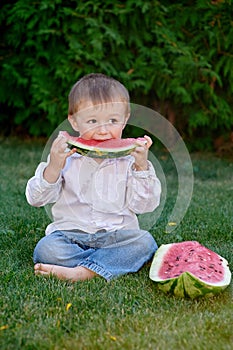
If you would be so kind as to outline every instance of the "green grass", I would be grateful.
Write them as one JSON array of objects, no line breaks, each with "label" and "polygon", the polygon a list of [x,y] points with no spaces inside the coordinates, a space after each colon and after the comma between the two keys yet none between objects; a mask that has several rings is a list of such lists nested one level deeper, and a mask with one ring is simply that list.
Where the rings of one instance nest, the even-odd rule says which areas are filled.
[{"label": "green grass", "polygon": [[[137,274],[126,275],[108,283],[101,278],[73,284],[52,278],[35,277],[33,273],[32,253],[36,243],[44,234],[44,230],[49,221],[44,209],[32,208],[26,202],[24,193],[27,180],[33,173],[41,157],[43,146],[41,142],[9,140],[2,140],[0,144],[1,160],[0,167],[1,171],[0,194],[1,198],[0,221],[0,349],[7,350],[30,349],[67,350],[124,349],[183,350],[228,350],[232,349],[233,339],[232,325],[233,321],[233,291],[232,284],[222,293],[212,298],[191,299],[180,299],[164,294],[156,288],[155,283],[148,278],[150,264],[145,265]],[[175,191],[172,186],[175,176],[166,157],[158,157],[165,170],[169,170],[167,178],[169,198],[162,217],[151,232],[159,244],[187,240],[196,240],[228,259],[231,271],[233,268],[233,203],[232,199],[233,181],[233,163],[211,156],[199,155],[192,155],[195,177],[194,192],[190,208],[181,224],[176,230],[168,234],[163,231]]]}]

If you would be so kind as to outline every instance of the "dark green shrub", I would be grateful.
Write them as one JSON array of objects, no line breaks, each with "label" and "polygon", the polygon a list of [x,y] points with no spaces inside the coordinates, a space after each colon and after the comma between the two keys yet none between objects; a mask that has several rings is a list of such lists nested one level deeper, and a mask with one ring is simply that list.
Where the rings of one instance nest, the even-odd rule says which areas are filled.
[{"label": "dark green shrub", "polygon": [[[85,1],[43,0],[35,2],[27,0],[17,0],[10,2],[1,1],[0,21],[1,37],[0,55],[1,69],[0,101],[2,105],[0,126],[4,133],[23,132],[33,135],[47,135],[67,116],[67,96],[70,89],[77,79],[90,72],[102,72],[118,79],[126,85],[132,95],[132,102],[145,105],[156,109],[173,122],[187,141],[197,139],[196,145],[200,148],[211,146],[213,137],[231,130],[233,123],[232,111],[233,75],[233,51],[232,47],[233,27],[231,1],[211,1],[201,0],[194,2],[151,1],[131,0],[117,2],[96,0]],[[201,141],[198,135],[203,135]]]}]

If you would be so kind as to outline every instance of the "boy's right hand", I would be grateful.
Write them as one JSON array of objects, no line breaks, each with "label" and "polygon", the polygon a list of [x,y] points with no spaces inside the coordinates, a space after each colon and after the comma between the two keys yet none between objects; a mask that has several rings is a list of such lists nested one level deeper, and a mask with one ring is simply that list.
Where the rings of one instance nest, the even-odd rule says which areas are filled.
[{"label": "boy's right hand", "polygon": [[50,160],[48,166],[45,168],[44,173],[44,178],[47,182],[51,183],[55,183],[59,177],[61,171],[65,165],[66,159],[74,153],[77,152],[75,148],[67,152],[67,141],[65,137],[60,135],[58,135],[58,136],[54,141],[52,144],[50,152]]}]

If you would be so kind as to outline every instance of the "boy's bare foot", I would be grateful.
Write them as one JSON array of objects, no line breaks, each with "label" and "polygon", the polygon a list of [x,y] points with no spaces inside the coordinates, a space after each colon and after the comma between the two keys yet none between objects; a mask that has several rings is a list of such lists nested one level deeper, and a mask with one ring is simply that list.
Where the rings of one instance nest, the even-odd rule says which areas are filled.
[{"label": "boy's bare foot", "polygon": [[46,276],[53,275],[62,280],[69,280],[73,282],[86,280],[94,277],[98,275],[94,272],[84,267],[80,266],[75,267],[73,268],[65,267],[57,265],[53,265],[47,264],[38,263],[34,265],[34,270],[36,275],[42,275]]}]

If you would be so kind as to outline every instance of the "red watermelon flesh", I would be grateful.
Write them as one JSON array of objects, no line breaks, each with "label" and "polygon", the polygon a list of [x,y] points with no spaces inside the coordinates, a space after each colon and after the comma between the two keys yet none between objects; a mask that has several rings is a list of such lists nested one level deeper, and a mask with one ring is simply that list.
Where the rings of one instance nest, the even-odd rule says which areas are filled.
[{"label": "red watermelon flesh", "polygon": [[197,242],[191,242],[183,242],[182,247],[180,247],[180,244],[174,244],[172,249],[168,250],[168,251],[164,257],[164,263],[161,267],[158,273],[159,277],[164,278],[171,278],[176,277],[185,272],[189,272],[193,274],[204,281],[213,283],[221,281],[224,273],[224,269],[222,265],[223,260],[219,255],[205,247],[204,247]]},{"label": "red watermelon flesh", "polygon": [[74,137],[70,135],[65,131],[61,131],[59,134],[67,139],[67,142],[70,148],[75,148],[77,152],[83,155],[88,155],[86,156],[97,158],[112,158],[124,156],[130,154],[136,146],[137,139],[146,143],[146,138],[136,138],[138,139],[133,138],[119,139],[97,140],[91,139],[92,140],[87,140],[80,137]]},{"label": "red watermelon flesh", "polygon": [[150,268],[149,277],[157,284],[158,288],[164,292],[173,294],[179,297],[187,297],[194,298],[202,296],[211,296],[224,290],[231,283],[231,272],[227,260],[221,256],[195,241],[185,241],[187,242],[173,243],[161,245],[155,254]]}]

